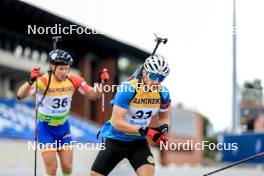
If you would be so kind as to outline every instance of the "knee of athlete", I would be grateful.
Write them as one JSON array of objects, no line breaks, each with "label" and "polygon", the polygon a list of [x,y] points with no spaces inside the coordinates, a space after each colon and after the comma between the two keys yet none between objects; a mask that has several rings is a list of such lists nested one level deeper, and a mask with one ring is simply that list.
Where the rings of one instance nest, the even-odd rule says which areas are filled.
[{"label": "knee of athlete", "polygon": [[150,171],[152,172],[141,173],[137,173],[137,176],[154,176],[154,172]]},{"label": "knee of athlete", "polygon": [[56,169],[54,170],[49,170],[49,172],[45,175],[48,176],[56,176]]},{"label": "knee of athlete", "polygon": [[154,176],[154,171],[152,171],[147,175],[150,176]]},{"label": "knee of athlete", "polygon": [[147,171],[146,176],[154,176],[154,169],[151,169]]},{"label": "knee of athlete", "polygon": [[[71,174],[72,172],[72,164],[68,163],[70,164],[66,163],[68,164],[64,164],[63,163],[62,168],[64,174]],[[68,175],[64,175],[67,176],[68,176]],[[71,175],[69,175],[69,176],[70,176]]]},{"label": "knee of athlete", "polygon": [[90,174],[90,176],[104,176],[94,171],[91,171]]},{"label": "knee of athlete", "polygon": [[138,170],[137,168],[136,174],[137,172],[137,176],[154,176],[155,169],[153,169],[155,168],[151,166],[149,167],[140,167]]},{"label": "knee of athlete", "polygon": [[50,176],[55,176],[56,174],[57,169],[57,165],[55,164],[51,165],[46,165],[47,173],[48,171],[47,175]]}]

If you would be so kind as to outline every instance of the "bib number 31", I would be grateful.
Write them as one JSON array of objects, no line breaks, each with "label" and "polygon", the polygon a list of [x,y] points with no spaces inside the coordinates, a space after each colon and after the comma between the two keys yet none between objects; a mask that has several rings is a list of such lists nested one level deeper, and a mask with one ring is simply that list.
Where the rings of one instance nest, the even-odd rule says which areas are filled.
[{"label": "bib number 31", "polygon": [[146,119],[150,117],[151,117],[152,113],[152,111],[145,112],[145,113],[141,110],[140,110],[135,113],[136,115],[131,117],[134,119]]}]

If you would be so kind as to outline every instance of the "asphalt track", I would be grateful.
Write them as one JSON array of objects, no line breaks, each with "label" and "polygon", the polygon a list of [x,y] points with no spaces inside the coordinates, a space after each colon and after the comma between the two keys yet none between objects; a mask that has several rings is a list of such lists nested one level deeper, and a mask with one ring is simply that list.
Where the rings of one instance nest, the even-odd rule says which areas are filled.
[{"label": "asphalt track", "polygon": [[[186,166],[179,166],[171,165],[166,167],[156,166],[156,170],[155,175],[160,176],[201,176],[206,173],[211,171],[217,169],[222,166],[206,167],[198,166],[194,167]],[[256,166],[249,168],[235,168],[229,169],[212,175],[215,176],[264,176],[264,171],[263,167],[259,165],[260,166]],[[113,170],[109,176],[135,176],[135,174],[133,170],[129,164],[126,161],[121,163]],[[16,175],[24,176],[28,176],[32,175],[33,176],[33,168],[31,169],[27,169],[19,168],[19,167],[15,169],[11,169],[7,170],[3,168],[0,168],[0,175],[3,176],[18,176]],[[90,168],[83,165],[82,167],[75,166],[73,175],[83,176],[87,176]],[[42,168],[39,168],[38,173],[39,176],[43,176],[44,172]],[[58,170],[58,174],[56,175],[60,176],[62,172]]]}]

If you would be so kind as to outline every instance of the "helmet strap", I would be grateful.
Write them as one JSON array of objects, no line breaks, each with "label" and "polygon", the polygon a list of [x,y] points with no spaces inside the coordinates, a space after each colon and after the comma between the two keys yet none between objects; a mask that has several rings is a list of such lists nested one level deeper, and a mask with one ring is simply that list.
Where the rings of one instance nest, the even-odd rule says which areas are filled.
[{"label": "helmet strap", "polygon": [[55,79],[57,79],[55,74],[57,67],[56,63],[55,66],[54,70],[51,69],[52,74],[54,75]]}]

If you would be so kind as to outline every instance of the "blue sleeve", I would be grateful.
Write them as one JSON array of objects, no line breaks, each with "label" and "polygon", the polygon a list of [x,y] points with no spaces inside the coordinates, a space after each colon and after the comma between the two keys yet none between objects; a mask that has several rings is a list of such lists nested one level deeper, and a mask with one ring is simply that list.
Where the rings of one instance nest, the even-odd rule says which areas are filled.
[{"label": "blue sleeve", "polygon": [[125,109],[129,109],[129,105],[131,101],[135,95],[136,92],[134,87],[132,86],[128,83],[124,83],[120,85],[119,85],[117,89],[117,93],[115,95],[113,102],[113,104],[123,108]]},{"label": "blue sleeve", "polygon": [[165,111],[167,110],[171,103],[171,101],[170,94],[168,89],[164,87],[161,91],[161,93],[160,91],[162,97],[161,100],[161,104],[159,112],[160,110],[160,112]]}]

